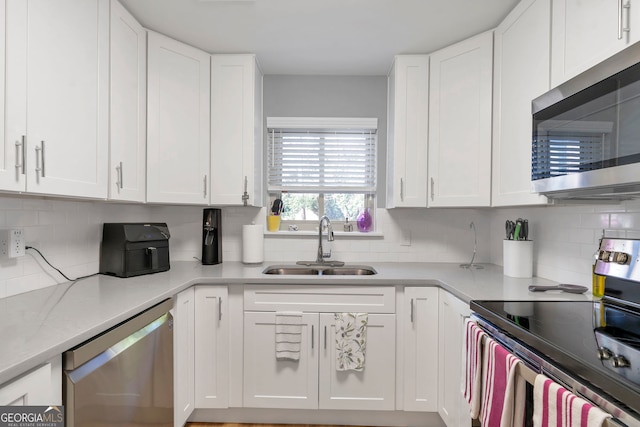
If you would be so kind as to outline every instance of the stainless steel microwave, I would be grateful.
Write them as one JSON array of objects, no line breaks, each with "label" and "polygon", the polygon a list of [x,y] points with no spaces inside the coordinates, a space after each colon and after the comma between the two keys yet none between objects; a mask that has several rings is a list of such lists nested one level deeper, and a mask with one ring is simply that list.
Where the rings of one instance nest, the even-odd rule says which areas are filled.
[{"label": "stainless steel microwave", "polygon": [[587,199],[620,200],[640,197],[640,43],[632,46],[537,98],[532,101],[533,125],[532,150],[532,189],[549,197],[563,199]]}]

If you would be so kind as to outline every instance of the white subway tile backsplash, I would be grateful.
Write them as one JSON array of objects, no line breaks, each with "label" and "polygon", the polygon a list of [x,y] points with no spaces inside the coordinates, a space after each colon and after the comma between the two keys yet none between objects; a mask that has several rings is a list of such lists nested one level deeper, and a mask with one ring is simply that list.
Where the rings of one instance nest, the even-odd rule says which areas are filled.
[{"label": "white subway tile backsplash", "polygon": [[[530,226],[530,236],[534,243],[534,274],[554,280],[576,283],[590,281],[593,256],[603,229],[608,237],[640,238],[640,200],[614,205],[575,205],[482,209],[378,209],[375,214],[378,228],[383,237],[362,237],[338,235],[332,244],[333,258],[354,263],[397,262],[441,262],[468,263],[473,253],[474,236],[469,224],[473,220],[477,233],[476,263],[491,262],[502,266],[502,241],[505,237],[504,226],[505,219],[528,218]],[[203,207],[138,205],[96,201],[81,201],[17,195],[0,196],[0,227],[23,227],[27,244],[38,248],[55,265],[71,278],[98,272],[102,222],[167,222],[171,232],[170,249],[171,261],[192,260],[201,256],[201,223]],[[27,251],[27,256],[14,260],[0,260],[0,298],[66,281],[60,275],[44,263],[34,251]],[[266,209],[230,207],[222,209],[223,261],[242,261],[242,224],[265,224]],[[282,263],[316,259],[317,236],[269,236],[264,239],[265,261]]]}]

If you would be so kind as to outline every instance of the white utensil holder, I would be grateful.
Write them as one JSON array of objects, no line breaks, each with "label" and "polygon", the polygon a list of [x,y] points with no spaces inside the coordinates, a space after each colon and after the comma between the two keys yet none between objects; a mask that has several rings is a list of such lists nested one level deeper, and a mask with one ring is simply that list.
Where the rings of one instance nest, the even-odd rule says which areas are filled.
[{"label": "white utensil holder", "polygon": [[518,278],[532,278],[533,262],[533,241],[529,240],[503,240],[503,257],[504,275],[506,276]]}]

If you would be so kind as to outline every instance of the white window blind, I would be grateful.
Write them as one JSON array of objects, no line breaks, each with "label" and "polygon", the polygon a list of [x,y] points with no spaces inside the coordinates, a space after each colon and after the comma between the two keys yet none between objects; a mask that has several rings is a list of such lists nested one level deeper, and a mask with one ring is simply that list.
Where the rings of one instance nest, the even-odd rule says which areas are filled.
[{"label": "white window blind", "polygon": [[377,119],[313,118],[267,118],[268,138],[268,190],[272,192],[277,191],[304,192],[375,193],[376,187]]}]

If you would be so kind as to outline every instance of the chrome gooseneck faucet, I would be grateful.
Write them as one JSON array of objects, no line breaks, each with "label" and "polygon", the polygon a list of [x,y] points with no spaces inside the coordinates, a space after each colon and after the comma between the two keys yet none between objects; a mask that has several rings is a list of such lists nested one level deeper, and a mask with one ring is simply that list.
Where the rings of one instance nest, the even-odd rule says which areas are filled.
[{"label": "chrome gooseneck faucet", "polygon": [[474,222],[472,221],[469,226],[473,231],[474,237],[474,241],[473,254],[470,263],[466,264],[460,264],[461,269],[462,268],[469,269],[474,268],[479,269],[483,269],[484,267],[480,265],[474,263],[475,258],[477,250],[477,237],[476,228]]},{"label": "chrome gooseneck faucet", "polygon": [[323,223],[326,222],[328,241],[334,241],[334,235],[330,220],[326,215],[321,217],[319,222],[318,239],[318,247],[316,263],[323,263],[325,258],[329,258],[331,255],[331,251],[324,253],[322,242],[322,237]]}]

